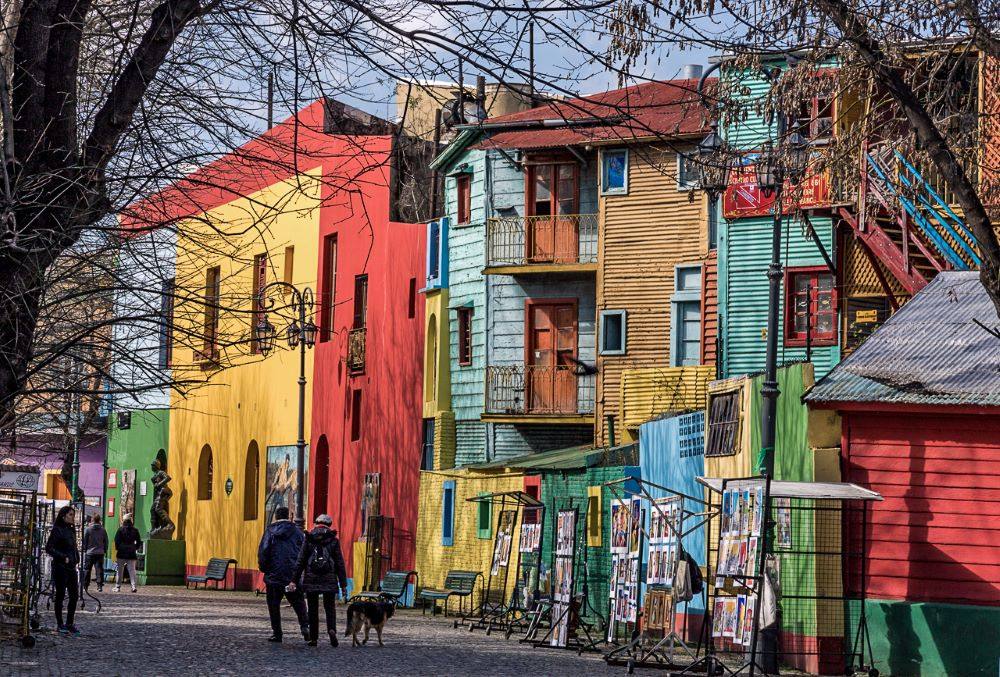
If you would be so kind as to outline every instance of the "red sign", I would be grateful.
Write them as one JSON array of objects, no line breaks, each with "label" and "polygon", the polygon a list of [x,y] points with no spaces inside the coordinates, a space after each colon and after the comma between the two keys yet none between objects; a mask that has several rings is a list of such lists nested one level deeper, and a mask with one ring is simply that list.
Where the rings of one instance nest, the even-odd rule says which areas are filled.
[{"label": "red sign", "polygon": [[[736,165],[731,168],[728,185],[723,197],[723,216],[728,219],[770,215],[774,206],[774,194],[765,195],[758,187],[754,170],[754,162],[760,154],[755,152],[742,156]],[[809,173],[798,185],[786,186],[786,192],[783,198],[783,213],[790,213],[794,207],[809,208],[830,205],[830,190],[828,177],[825,172],[818,174]]]}]

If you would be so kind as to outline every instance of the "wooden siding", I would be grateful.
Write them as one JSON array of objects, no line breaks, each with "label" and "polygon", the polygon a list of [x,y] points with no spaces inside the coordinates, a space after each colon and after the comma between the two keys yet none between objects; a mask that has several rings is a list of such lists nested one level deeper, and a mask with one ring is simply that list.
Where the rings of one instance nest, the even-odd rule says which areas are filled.
[{"label": "wooden siding", "polygon": [[912,415],[858,413],[844,418],[846,481],[859,483],[882,494],[885,500],[871,505],[866,556],[870,564],[864,592],[866,597],[915,601],[1000,606],[1000,488],[1000,416]]},{"label": "wooden siding", "polygon": [[493,447],[490,460],[514,458],[530,453],[548,451],[589,444],[593,441],[593,426],[561,425],[541,425],[491,424]]},{"label": "wooden siding", "polygon": [[702,284],[702,309],[701,364],[716,366],[718,352],[719,327],[718,319],[718,259],[717,250],[713,249],[709,253],[703,267]]},{"label": "wooden siding", "polygon": [[598,310],[626,310],[626,355],[600,357],[595,425],[599,444],[608,443],[606,416],[615,415],[616,426],[621,434],[620,387],[623,370],[647,367],[669,368],[671,341],[671,299],[674,292],[675,267],[679,265],[701,265],[707,260],[708,252],[706,199],[697,192],[691,201],[689,192],[678,190],[676,184],[676,149],[642,146],[629,149],[628,195],[602,197],[600,209],[601,236],[599,245],[597,290]]},{"label": "wooden siding", "polygon": [[[665,413],[704,409],[707,403],[707,386],[714,377],[714,366],[628,369],[621,372],[619,401],[622,425],[626,431],[637,431],[641,424]],[[634,435],[627,435],[630,440],[638,437]]]}]

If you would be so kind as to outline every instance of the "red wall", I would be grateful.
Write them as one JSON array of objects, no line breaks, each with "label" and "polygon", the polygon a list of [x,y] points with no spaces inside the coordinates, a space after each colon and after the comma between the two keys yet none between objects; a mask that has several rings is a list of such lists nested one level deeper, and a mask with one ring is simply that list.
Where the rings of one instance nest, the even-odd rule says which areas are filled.
[{"label": "red wall", "polygon": [[[316,293],[320,300],[325,237],[336,233],[338,245],[334,319],[331,340],[316,343],[315,351],[309,481],[309,519],[322,512],[330,513],[340,534],[350,576],[352,572],[351,551],[361,532],[361,492],[365,473],[381,472],[381,514],[394,518],[393,568],[412,568],[415,562],[414,542],[417,519],[422,412],[422,365],[424,321],[423,295],[416,293],[413,317],[408,317],[410,280],[414,278],[417,291],[423,286],[425,271],[425,225],[388,222],[388,157],[390,138],[369,136],[367,152],[346,157],[334,169],[339,176],[358,176],[343,200],[327,203],[321,215]],[[353,326],[355,275],[368,274],[366,365],[363,373],[353,375],[347,367],[348,333]],[[351,441],[351,397],[354,389],[363,391],[359,440]],[[330,450],[325,476],[316,467],[323,444]],[[326,481],[326,503],[317,504],[317,482]],[[358,164],[355,170],[345,169],[345,162]]]},{"label": "red wall", "polygon": [[869,515],[867,597],[1000,606],[1000,415],[913,414],[885,413],[845,413],[843,420],[844,479],[880,492],[885,500],[872,503]]}]

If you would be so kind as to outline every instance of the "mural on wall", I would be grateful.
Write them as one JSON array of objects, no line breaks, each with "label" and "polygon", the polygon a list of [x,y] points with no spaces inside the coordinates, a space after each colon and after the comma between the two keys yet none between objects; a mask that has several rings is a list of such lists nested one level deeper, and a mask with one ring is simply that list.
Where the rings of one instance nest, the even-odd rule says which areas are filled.
[{"label": "mural on wall", "polygon": [[135,503],[136,473],[136,469],[123,469],[121,472],[121,478],[120,511],[123,517],[127,515],[135,519]]},{"label": "mural on wall", "polygon": [[[272,521],[275,510],[279,507],[287,507],[293,520],[296,514],[296,500],[300,480],[300,474],[297,469],[297,448],[294,444],[284,446],[269,446],[267,450],[265,516],[267,525]],[[308,458],[309,450],[307,445],[305,452],[304,467],[301,477],[303,483],[303,507],[308,504]]]}]

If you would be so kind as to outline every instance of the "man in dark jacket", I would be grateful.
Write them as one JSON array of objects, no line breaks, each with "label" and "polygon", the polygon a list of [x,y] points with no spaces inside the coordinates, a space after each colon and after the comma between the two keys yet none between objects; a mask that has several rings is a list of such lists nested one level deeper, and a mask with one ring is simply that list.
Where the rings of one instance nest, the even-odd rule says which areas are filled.
[{"label": "man in dark jacket", "polygon": [[114,541],[117,558],[116,584],[113,592],[119,592],[123,576],[127,568],[132,592],[137,592],[136,562],[142,543],[138,530],[133,526],[131,515],[127,515],[123,519],[122,523],[116,534]]},{"label": "man in dark jacket", "polygon": [[266,529],[259,545],[258,554],[258,568],[264,575],[267,605],[273,634],[268,641],[275,642],[282,642],[282,631],[280,607],[283,596],[287,598],[297,617],[304,638],[309,641],[309,631],[307,613],[304,599],[301,591],[286,591],[286,587],[292,582],[298,556],[304,540],[303,532],[289,520],[289,508],[280,507],[275,510],[273,522]]},{"label": "man in dark jacket", "polygon": [[292,582],[289,587],[293,592],[297,587],[296,581],[300,581],[301,586],[306,595],[308,604],[309,632],[308,644],[313,647],[317,645],[319,620],[318,613],[319,598],[322,593],[327,627],[331,645],[337,647],[335,600],[338,584],[345,601],[347,596],[346,569],[337,532],[330,529],[332,518],[328,515],[324,514],[317,517],[314,529],[306,534],[304,542],[299,554]]},{"label": "man in dark jacket", "polygon": [[108,535],[102,524],[100,516],[94,516],[84,532],[82,545],[84,553],[83,585],[85,590],[89,590],[91,569],[96,567],[97,590],[102,592],[104,581],[104,560],[108,546]]},{"label": "man in dark jacket", "polygon": [[[51,581],[55,589],[54,602],[58,631],[62,634],[80,634],[74,623],[75,612],[78,600],[77,566],[80,560],[74,528],[75,510],[67,505],[60,509],[45,546],[46,553],[52,558],[51,569]],[[65,624],[63,620],[63,603],[68,593]]]}]

